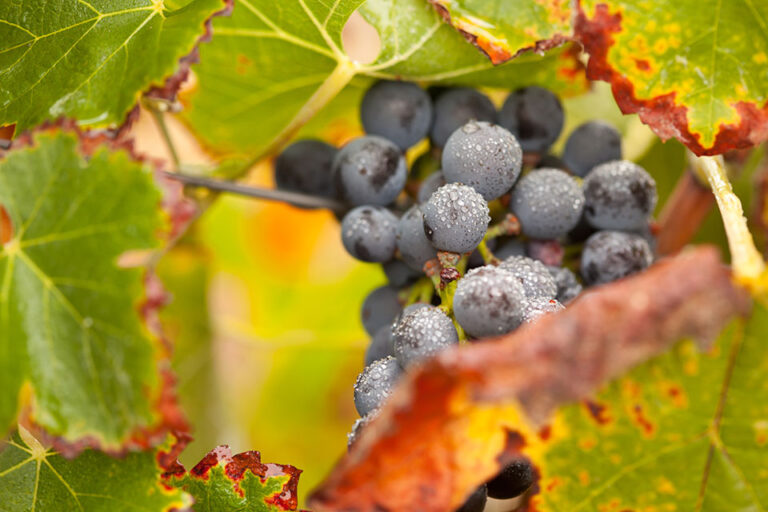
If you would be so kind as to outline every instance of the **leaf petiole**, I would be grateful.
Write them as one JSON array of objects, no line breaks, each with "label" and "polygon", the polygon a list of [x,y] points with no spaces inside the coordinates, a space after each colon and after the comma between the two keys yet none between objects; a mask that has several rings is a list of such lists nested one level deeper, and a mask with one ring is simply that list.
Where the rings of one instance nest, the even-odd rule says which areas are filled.
[{"label": "leaf petiole", "polygon": [[765,262],[756,247],[752,236],[748,228],[746,219],[741,202],[734,192],[726,173],[722,156],[708,157],[695,157],[691,156],[692,163],[695,171],[706,178],[714,195],[722,217],[730,249],[734,276],[739,282],[753,289],[761,287],[760,282],[765,270]]}]

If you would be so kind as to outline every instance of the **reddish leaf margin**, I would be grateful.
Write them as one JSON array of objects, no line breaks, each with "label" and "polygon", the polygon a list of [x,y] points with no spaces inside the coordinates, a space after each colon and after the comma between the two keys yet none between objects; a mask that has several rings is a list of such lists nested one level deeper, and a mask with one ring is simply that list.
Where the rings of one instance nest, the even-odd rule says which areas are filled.
[{"label": "reddish leaf margin", "polygon": [[[183,438],[189,430],[189,424],[179,405],[175,388],[176,377],[171,368],[172,342],[165,337],[159,318],[159,311],[169,299],[160,279],[148,268],[145,275],[145,297],[137,307],[156,343],[156,361],[159,377],[159,387],[152,400],[158,419],[157,423],[150,427],[138,429],[127,438],[121,450],[107,452],[117,456],[132,451],[142,451],[163,443],[170,432],[178,438]],[[111,151],[125,151],[135,160],[150,165],[156,170],[162,169],[163,161],[146,158],[135,151],[132,139],[125,138],[122,133],[109,130],[82,130],[73,119],[62,119],[44,123],[35,129],[20,134],[4,148],[0,148],[0,159],[13,150],[34,146],[37,134],[44,133],[67,132],[77,135],[81,153],[87,157],[101,147],[106,147]],[[159,234],[164,240],[173,240],[185,231],[191,221],[196,217],[198,209],[194,202],[183,195],[183,184],[167,179],[161,172],[155,172],[155,181],[163,192],[161,209],[166,212],[169,222],[167,231]],[[51,446],[64,457],[73,458],[86,449],[102,449],[97,439],[85,438],[73,443],[49,434],[32,420],[32,409],[27,405],[20,411],[19,422],[45,444]],[[0,237],[11,239],[13,227],[7,214],[0,204]]]},{"label": "reddish leaf margin", "polygon": [[[697,135],[691,133],[688,126],[687,107],[675,104],[675,92],[648,99],[637,98],[633,83],[611,66],[608,61],[608,52],[615,43],[613,35],[621,31],[621,13],[611,13],[607,4],[597,4],[593,18],[587,17],[579,0],[578,11],[575,22],[575,36],[590,56],[587,68],[587,77],[592,80],[602,80],[611,84],[614,97],[623,114],[637,113],[642,121],[664,140],[674,137],[678,139],[697,155],[715,155],[724,153],[730,150],[748,148],[768,140],[768,102],[761,107],[751,103],[742,101],[733,105],[739,114],[741,122],[737,124],[721,124],[712,147],[702,146]],[[638,66],[643,65],[643,61],[638,61]]]}]

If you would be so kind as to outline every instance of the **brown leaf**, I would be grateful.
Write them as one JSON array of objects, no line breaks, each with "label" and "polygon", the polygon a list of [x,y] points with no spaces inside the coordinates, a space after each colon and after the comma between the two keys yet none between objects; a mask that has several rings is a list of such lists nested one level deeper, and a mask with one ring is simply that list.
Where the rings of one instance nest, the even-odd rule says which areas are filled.
[{"label": "brown leaf", "polygon": [[547,436],[547,428],[541,428],[552,411],[559,405],[587,398],[607,381],[660,353],[684,337],[693,337],[704,343],[711,341],[734,315],[747,311],[747,295],[731,283],[730,274],[713,248],[698,248],[660,262],[644,273],[588,292],[565,309],[500,338],[446,351],[406,375],[379,414],[364,429],[350,451],[310,498],[310,507],[319,512],[326,510],[363,511],[401,510],[446,511],[458,507],[473,489],[519,455],[527,436]]}]

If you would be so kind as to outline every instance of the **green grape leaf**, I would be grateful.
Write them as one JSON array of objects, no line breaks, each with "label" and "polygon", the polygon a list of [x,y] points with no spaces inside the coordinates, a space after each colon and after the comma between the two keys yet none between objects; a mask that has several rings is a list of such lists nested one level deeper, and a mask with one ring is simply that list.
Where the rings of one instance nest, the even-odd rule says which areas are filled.
[{"label": "green grape leaf", "polygon": [[768,456],[768,387],[765,383],[765,373],[768,369],[768,351],[764,345],[768,324],[768,310],[758,302],[749,320],[737,322],[722,333],[712,350],[701,353],[690,343],[685,343],[606,386],[591,401],[561,409],[551,427],[548,440],[537,447],[535,459],[541,478],[539,494],[534,498],[537,510],[646,510],[751,511],[768,509],[768,478],[765,461]]},{"label": "green grape leaf", "polygon": [[[357,91],[369,85],[374,78],[404,79],[423,82],[511,88],[538,83],[563,93],[583,91],[586,85],[581,67],[571,51],[563,49],[545,56],[527,55],[497,67],[462,38],[423,0],[368,0],[359,11],[380,32],[381,54],[370,64],[354,63],[342,49],[341,32],[348,18],[364,1],[359,0],[275,2],[268,0],[240,0],[236,5],[231,17],[214,19],[213,42],[200,48],[201,62],[193,68],[197,77],[197,86],[183,100],[187,107],[183,115],[207,148],[216,153],[264,155],[276,150],[355,79]],[[346,107],[333,113],[339,117],[357,117],[350,103],[344,102]]]},{"label": "green grape leaf", "polygon": [[429,0],[445,19],[491,59],[496,64],[501,64],[525,51],[533,51],[541,52],[564,43],[572,36],[572,9],[570,0],[550,0],[545,2],[528,0],[505,0],[492,2],[487,0]]},{"label": "green grape leaf", "polygon": [[187,509],[192,503],[190,495],[180,490],[164,485],[161,479],[164,469],[158,463],[158,453],[154,451],[131,453],[122,458],[116,459],[97,451],[87,450],[74,459],[67,459],[42,443],[23,427],[19,427],[19,431],[8,440],[0,443],[0,493],[3,512],[24,512],[37,510],[49,512],[85,511],[90,512],[110,512],[143,510],[156,512]]},{"label": "green grape leaf", "polygon": [[141,93],[152,86],[162,87],[165,79],[176,73],[179,60],[191,53],[205,29],[206,20],[225,7],[223,0],[193,0],[178,10],[167,10],[162,0],[67,0],[43,7],[35,0],[0,3],[0,126],[14,124],[20,132],[47,120],[62,117],[76,118],[83,126],[106,127],[122,124],[126,114],[136,103]]},{"label": "green grape leaf", "polygon": [[[104,146],[96,146],[86,160],[81,152],[79,135],[53,129],[29,139],[31,146],[12,150],[0,162],[0,203],[9,214],[13,234],[0,248],[0,431],[5,432],[12,425],[22,405],[34,421],[66,445],[99,447],[109,451],[122,451],[128,447],[145,444],[164,430],[168,379],[159,379],[158,367],[162,368],[162,349],[141,314],[151,312],[152,295],[145,290],[145,271],[132,262],[140,252],[158,248],[164,231],[170,227],[161,210],[162,197],[149,167],[134,161],[126,151],[111,152]],[[82,137],[82,144],[93,144],[93,139]]]},{"label": "green grape leaf", "polygon": [[581,0],[575,33],[589,54],[588,77],[611,82],[617,103],[625,113],[637,113],[662,139],[676,137],[697,154],[719,154],[731,149],[748,147],[768,139],[768,2],[744,0]]},{"label": "green grape leaf", "polygon": [[[529,456],[544,478],[540,487],[541,496],[548,494],[547,446],[563,443],[555,476],[579,483],[580,470],[600,468],[616,452],[627,455],[604,470],[594,469],[589,484],[578,489],[585,496],[608,489],[614,494],[641,489],[657,489],[652,470],[636,477],[632,470],[644,456],[653,454],[653,446],[640,446],[649,428],[659,443],[686,439],[689,424],[705,424],[713,418],[710,410],[691,407],[685,415],[673,419],[664,431],[648,408],[656,406],[674,409],[667,387],[661,397],[656,380],[634,381],[649,396],[648,404],[629,401],[624,395],[609,404],[615,415],[625,415],[638,436],[617,436],[601,449],[596,448],[610,432],[598,434],[592,423],[585,430],[565,424],[561,408],[591,397],[611,381],[659,356],[683,340],[693,338],[706,348],[737,315],[748,312],[746,293],[733,285],[730,274],[712,247],[700,247],[660,261],[645,272],[589,291],[562,311],[544,317],[506,336],[447,350],[406,373],[379,412],[361,428],[349,452],[311,496],[309,504],[317,512],[336,510],[405,510],[440,511],[456,509],[474,489],[512,461]],[[766,408],[760,400],[768,357],[759,343],[752,343],[756,352],[745,355],[744,368],[734,368],[732,382],[744,378],[727,417],[732,437],[726,445],[751,447],[755,434],[748,429],[754,424],[764,429]],[[695,369],[673,354],[663,376],[685,381],[688,371],[698,371],[699,379],[685,394],[717,397],[724,385],[702,364]],[[613,504],[610,500],[587,504],[585,511],[670,510],[664,507],[646,507],[642,500]],[[752,337],[766,328],[762,312],[756,310]],[[667,465],[668,472],[691,473],[695,466],[681,462],[677,466]],[[559,501],[551,508],[560,511],[574,511],[574,502]],[[628,476],[620,488],[612,488],[611,477],[621,473]],[[730,355],[721,342],[712,349],[727,361]],[[563,491],[562,501],[576,492],[570,488]],[[697,404],[700,397],[688,398],[688,404]],[[755,403],[745,396],[748,391],[755,394]],[[682,506],[677,510],[694,510],[694,506]],[[694,351],[688,343],[681,350]]]},{"label": "green grape leaf", "polygon": [[188,473],[180,466],[174,471],[167,473],[166,483],[190,493],[195,499],[194,511],[240,512],[296,511],[298,500],[297,493],[298,479],[301,471],[291,466],[285,465],[261,463],[259,452],[250,451],[232,455],[227,446],[220,446],[210,452]]}]

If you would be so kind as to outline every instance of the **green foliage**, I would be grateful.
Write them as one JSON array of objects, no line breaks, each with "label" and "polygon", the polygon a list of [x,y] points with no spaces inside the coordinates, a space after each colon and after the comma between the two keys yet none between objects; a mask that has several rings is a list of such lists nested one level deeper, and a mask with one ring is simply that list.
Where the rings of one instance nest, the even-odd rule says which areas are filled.
[{"label": "green foliage", "polygon": [[122,124],[126,114],[136,103],[141,92],[153,85],[161,86],[165,79],[176,72],[179,60],[190,52],[204,31],[204,22],[224,6],[222,0],[192,0],[183,8],[172,11],[166,9],[162,0],[124,0],[60,1],[49,5],[33,0],[24,0],[19,2],[2,2],[0,10],[0,125],[16,123],[17,131],[28,129],[45,120],[64,116],[78,119],[84,125],[101,127]]},{"label": "green foliage", "polygon": [[[377,0],[366,2],[361,9],[362,14],[380,32],[381,52],[371,64],[355,63],[347,56],[341,45],[341,31],[348,17],[363,2],[359,0],[338,0],[331,10],[326,3],[316,0],[276,3],[269,0],[243,0],[238,2],[231,17],[214,20],[214,41],[201,48],[201,63],[193,68],[199,79],[198,89],[187,99],[186,118],[208,147],[218,153],[269,153],[280,145],[346,87],[355,76],[370,78],[399,78],[418,81],[496,86],[508,88],[542,82],[557,91],[581,91],[585,85],[578,71],[572,76],[565,72],[576,64],[557,50],[546,57],[529,56],[497,68],[450,27],[442,22],[438,14],[423,0]],[[333,117],[356,116],[355,111],[334,109]]]},{"label": "green foliage", "polygon": [[545,443],[543,456],[537,458],[542,478],[538,510],[572,510],[633,509],[731,511],[762,510],[768,505],[768,477],[764,470],[768,447],[768,389],[764,377],[768,367],[768,357],[764,345],[764,336],[768,329],[768,312],[763,305],[757,303],[749,320],[736,322],[722,333],[712,350],[703,353],[690,343],[686,343],[608,385],[589,403],[564,408],[551,428],[551,444]]},{"label": "green foliage", "polygon": [[144,296],[143,269],[119,267],[118,259],[125,251],[155,249],[160,243],[158,236],[164,225],[160,209],[161,197],[148,168],[131,160],[127,153],[99,148],[87,161],[80,153],[75,134],[38,134],[33,147],[12,151],[0,164],[0,203],[8,210],[14,228],[13,239],[0,249],[0,429],[5,433],[15,420],[21,386],[29,385],[34,392],[34,418],[52,434],[73,442],[87,438],[104,448],[118,450],[132,434],[155,425],[157,419],[151,405],[159,390],[156,366],[156,346],[137,310]]},{"label": "green foliage", "polygon": [[158,466],[155,451],[130,454],[120,459],[113,458],[97,451],[87,450],[75,459],[66,459],[49,448],[45,447],[21,426],[19,432],[0,446],[0,507],[5,512],[26,512],[32,510],[51,512],[85,511],[90,512],[128,512],[143,510],[156,512],[182,509],[192,505],[192,499],[187,493],[166,486],[159,480],[163,470]]}]

